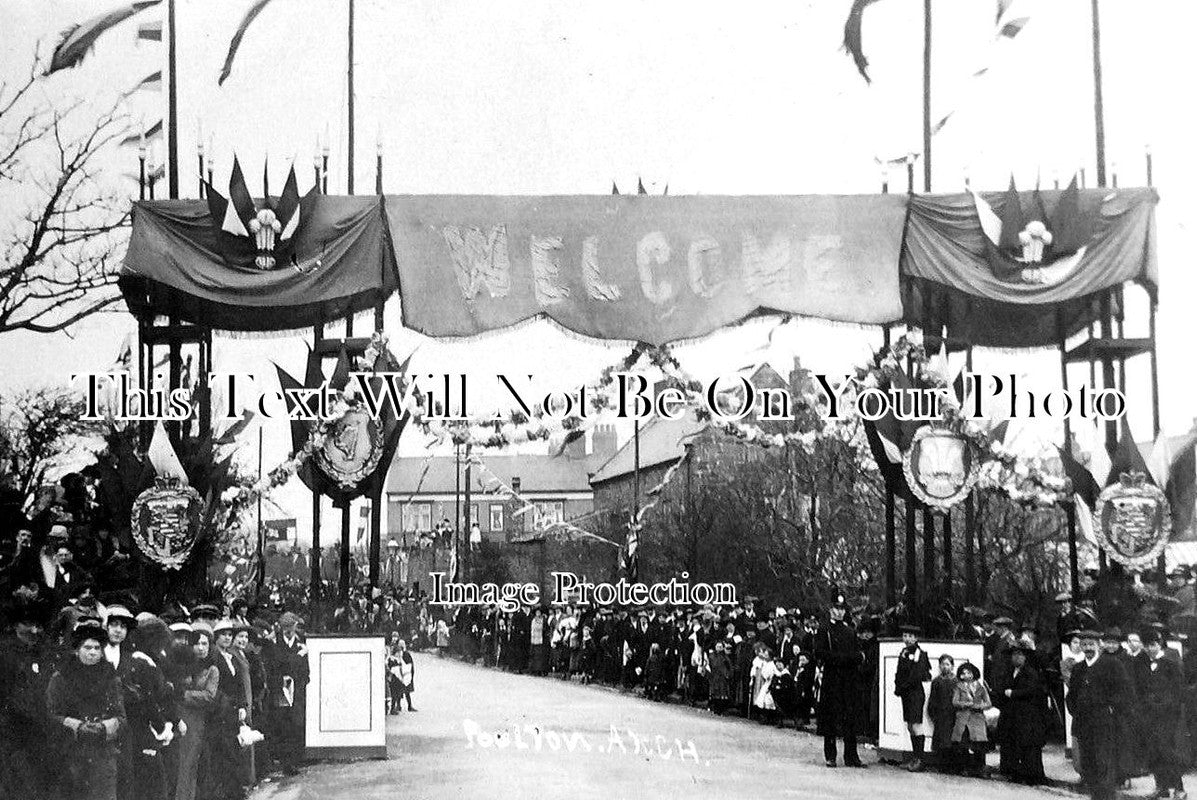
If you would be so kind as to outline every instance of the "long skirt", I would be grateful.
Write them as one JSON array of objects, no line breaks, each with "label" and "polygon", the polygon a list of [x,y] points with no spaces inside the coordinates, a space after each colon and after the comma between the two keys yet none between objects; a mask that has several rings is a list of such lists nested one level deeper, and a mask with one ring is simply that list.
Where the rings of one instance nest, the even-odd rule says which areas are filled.
[{"label": "long skirt", "polygon": [[543,644],[533,644],[531,647],[530,670],[533,674],[542,675],[548,671],[548,648]]},{"label": "long skirt", "polygon": [[110,752],[106,755],[99,755],[95,757],[82,757],[75,753],[68,753],[66,758],[67,778],[64,797],[68,800],[116,800],[117,767],[115,754]]},{"label": "long skirt", "polygon": [[206,717],[202,711],[183,707],[182,712],[182,719],[187,725],[187,734],[177,741],[177,776],[175,794],[175,800],[195,800],[197,793],[197,784],[206,735]]}]

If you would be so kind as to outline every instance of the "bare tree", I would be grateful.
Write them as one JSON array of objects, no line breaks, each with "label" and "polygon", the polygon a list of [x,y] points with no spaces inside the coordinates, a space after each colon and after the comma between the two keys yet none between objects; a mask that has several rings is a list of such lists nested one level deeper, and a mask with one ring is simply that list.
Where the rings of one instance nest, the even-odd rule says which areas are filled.
[{"label": "bare tree", "polygon": [[58,108],[37,99],[42,60],[35,53],[28,75],[18,83],[0,82],[0,232],[4,260],[0,268],[0,333],[17,330],[45,333],[65,330],[83,318],[116,304],[121,298],[114,288],[119,260],[117,252],[123,245],[131,212],[129,202],[104,191],[97,177],[97,162],[128,130],[127,119],[114,108],[99,114],[82,101]]},{"label": "bare tree", "polygon": [[0,478],[24,497],[30,497],[41,484],[45,472],[60,457],[72,452],[80,443],[80,439],[97,431],[96,423],[83,420],[85,401],[81,395],[61,388],[42,388],[23,391],[7,398],[0,397]]}]

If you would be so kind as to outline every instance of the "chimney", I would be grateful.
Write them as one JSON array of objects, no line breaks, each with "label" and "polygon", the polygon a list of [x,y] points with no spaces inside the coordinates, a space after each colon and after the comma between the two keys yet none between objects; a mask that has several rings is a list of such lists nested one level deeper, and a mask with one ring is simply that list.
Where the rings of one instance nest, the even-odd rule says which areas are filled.
[{"label": "chimney", "polygon": [[592,449],[591,460],[592,466],[596,469],[612,457],[618,449],[618,441],[614,425],[609,423],[595,425],[592,436]]}]

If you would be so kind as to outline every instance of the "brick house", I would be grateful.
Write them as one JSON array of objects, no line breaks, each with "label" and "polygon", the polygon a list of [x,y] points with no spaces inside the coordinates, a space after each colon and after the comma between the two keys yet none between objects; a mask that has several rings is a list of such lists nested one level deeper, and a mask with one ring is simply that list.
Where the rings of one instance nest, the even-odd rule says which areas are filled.
[{"label": "brick house", "polygon": [[[470,473],[470,519],[477,521],[484,540],[503,544],[536,525],[573,519],[587,515],[593,510],[593,492],[588,478],[596,463],[604,462],[616,451],[614,428],[599,425],[592,436],[592,452],[587,454],[585,437],[574,441],[559,455],[541,454],[481,455],[486,469],[471,468]],[[457,462],[453,456],[395,457],[387,481],[387,535],[403,545],[411,545],[414,536],[431,531],[440,521],[447,520],[452,526],[457,516],[458,501],[465,503],[465,467],[461,468],[461,483],[459,492]],[[534,513],[518,515],[519,503],[489,491],[492,476],[514,489],[535,507]]]}]

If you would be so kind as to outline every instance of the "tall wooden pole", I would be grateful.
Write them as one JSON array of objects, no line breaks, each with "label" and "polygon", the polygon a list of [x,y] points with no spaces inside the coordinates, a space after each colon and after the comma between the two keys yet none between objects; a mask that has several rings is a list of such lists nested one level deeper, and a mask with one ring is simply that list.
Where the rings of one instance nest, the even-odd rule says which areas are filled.
[{"label": "tall wooden pole", "polygon": [[472,547],[472,527],[474,523],[471,501],[471,471],[470,448],[467,443],[466,450],[466,462],[464,476],[464,493],[463,510],[465,522],[463,530],[463,538],[464,546],[460,558],[464,563],[462,570],[465,582],[472,579],[473,558]]},{"label": "tall wooden pole", "polygon": [[1106,187],[1106,171],[1103,94],[1102,81],[1101,46],[1099,0],[1091,0],[1092,28],[1092,41],[1094,92],[1095,134],[1097,183],[1098,187]]},{"label": "tall wooden pole", "polygon": [[342,601],[347,601],[350,593],[350,539],[351,519],[350,514],[351,502],[345,501],[342,511],[339,563],[339,593]]},{"label": "tall wooden pole", "polygon": [[178,199],[179,176],[177,95],[177,83],[176,8],[176,0],[168,0],[167,8],[168,44],[168,83],[167,160],[168,194],[170,199]]},{"label": "tall wooden pole", "polygon": [[[312,540],[310,566],[310,596],[313,601],[319,600],[321,593],[321,543],[320,538],[321,516],[321,495],[318,491],[312,490]],[[314,325],[314,349],[318,349],[320,343],[323,338],[323,324],[319,322]]]},{"label": "tall wooden pole", "polygon": [[931,91],[932,5],[931,0],[924,0],[924,43],[923,66],[923,156],[924,192],[930,192],[932,179],[931,114]]},{"label": "tall wooden pole", "polygon": [[908,603],[912,606],[918,606],[917,554],[916,550],[917,544],[915,515],[916,507],[916,502],[912,497],[907,497],[904,502],[905,522],[905,579]]},{"label": "tall wooden pole", "polygon": [[347,193],[351,195],[354,193],[355,109],[354,86],[354,50],[355,0],[348,0],[348,49],[347,82],[347,110],[348,114],[347,127]]},{"label": "tall wooden pole", "polygon": [[930,596],[934,590],[935,580],[935,515],[930,507],[924,507],[922,516],[923,536],[923,579],[924,591]]}]

